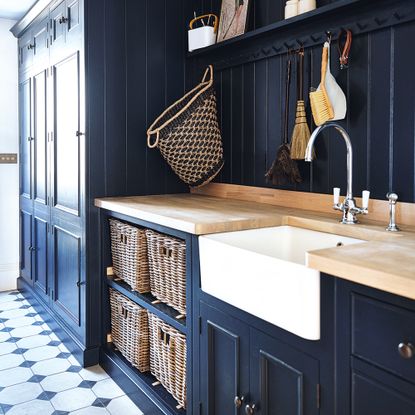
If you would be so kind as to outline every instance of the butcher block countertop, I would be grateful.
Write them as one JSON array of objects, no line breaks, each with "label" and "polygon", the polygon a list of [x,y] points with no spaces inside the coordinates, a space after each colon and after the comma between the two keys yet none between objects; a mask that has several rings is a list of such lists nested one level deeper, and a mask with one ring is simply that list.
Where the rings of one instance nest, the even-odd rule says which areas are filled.
[{"label": "butcher block countertop", "polygon": [[333,233],[366,240],[365,243],[308,252],[308,266],[328,274],[415,300],[415,227],[403,226],[402,232],[392,233],[385,231],[386,223],[370,221],[370,214],[366,217],[359,217],[363,223],[356,225],[344,225],[339,223],[340,214],[335,212],[331,213],[285,207],[250,201],[195,194],[176,194],[169,195],[118,197],[96,199],[94,203],[97,207],[193,234],[198,235],[284,225],[290,225],[323,232]]}]

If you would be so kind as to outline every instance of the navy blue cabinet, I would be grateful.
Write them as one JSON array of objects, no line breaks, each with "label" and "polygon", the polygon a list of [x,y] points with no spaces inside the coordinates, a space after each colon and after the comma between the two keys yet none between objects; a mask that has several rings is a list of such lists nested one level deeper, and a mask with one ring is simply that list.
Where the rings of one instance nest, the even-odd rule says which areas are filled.
[{"label": "navy blue cabinet", "polygon": [[258,414],[267,415],[284,414],[314,415],[319,413],[319,361],[285,343],[268,335],[244,322],[201,302],[200,307],[201,318],[199,363],[200,367],[200,387],[201,415]]},{"label": "navy blue cabinet", "polygon": [[24,210],[20,210],[20,233],[21,231],[20,240],[20,269],[21,275],[27,283],[32,284],[32,249],[33,251],[32,242],[32,227],[33,217],[32,212]]},{"label": "navy blue cabinet", "polygon": [[351,414],[354,415],[413,415],[415,412],[415,385],[406,382],[399,378],[395,378],[380,370],[357,359],[352,359],[351,382]]},{"label": "navy blue cabinet", "polygon": [[[38,299],[67,330],[75,345],[88,349],[85,319],[85,232],[85,185],[86,181],[85,162],[84,112],[83,53],[83,2],[79,0],[65,0],[44,9],[33,23],[23,29],[24,33],[19,40],[20,60],[20,125],[21,174],[20,193],[21,217],[21,276],[26,285],[20,284],[22,288],[30,288]],[[94,358],[93,364],[98,360],[98,351]],[[77,354],[82,361],[83,355]]]},{"label": "navy blue cabinet", "polygon": [[335,382],[337,391],[337,415],[389,415],[394,414],[411,415],[415,413],[415,325],[415,305],[413,301],[348,282],[336,279],[337,328],[336,343],[337,353]]},{"label": "navy blue cabinet", "polygon": [[32,144],[33,140],[32,133],[32,80],[30,77],[25,79],[20,83],[19,90],[19,117],[20,131],[19,135],[20,139],[20,196],[28,200],[32,200]]},{"label": "navy blue cabinet", "polygon": [[246,324],[223,313],[209,306],[202,302],[200,306],[201,318],[200,349],[199,359],[200,369],[200,375],[201,415],[218,415],[222,414],[233,415],[243,414],[243,408],[249,397],[249,367],[250,363],[249,344],[249,328]]},{"label": "navy blue cabinet", "polygon": [[258,330],[251,329],[250,345],[251,343],[251,370],[250,375],[251,405],[255,405],[255,414],[267,415],[282,414],[294,414],[313,415],[319,413],[319,396],[320,392],[319,375],[319,361],[277,339],[271,337]]},{"label": "navy blue cabinet", "polygon": [[49,277],[49,269],[48,258],[50,253],[49,242],[49,235],[48,231],[49,227],[48,219],[36,216],[35,215],[33,222],[33,264],[32,275],[34,288],[44,301],[48,302],[50,282]]}]

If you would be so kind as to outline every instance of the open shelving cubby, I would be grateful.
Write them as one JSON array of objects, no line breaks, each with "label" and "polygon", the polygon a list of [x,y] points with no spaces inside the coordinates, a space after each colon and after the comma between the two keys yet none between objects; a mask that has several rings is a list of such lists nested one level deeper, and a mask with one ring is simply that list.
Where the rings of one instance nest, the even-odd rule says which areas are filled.
[{"label": "open shelving cubby", "polygon": [[151,293],[141,294],[136,291],[133,291],[129,285],[122,280],[114,276],[106,276],[107,284],[124,295],[132,301],[154,314],[184,334],[186,334],[186,318],[178,318],[181,314],[171,307],[161,302],[154,303],[157,299]]},{"label": "open shelving cubby", "polygon": [[103,274],[105,313],[101,361],[104,367],[112,373],[129,389],[137,388],[137,394],[147,398],[160,409],[163,414],[174,415],[183,415],[187,414],[187,408],[191,408],[191,402],[186,401],[186,408],[182,407],[178,402],[167,390],[168,386],[163,386],[160,382],[150,371],[141,372],[128,361],[112,341],[111,312],[108,295],[111,288],[150,313],[154,315],[186,337],[186,390],[191,389],[191,373],[189,369],[191,350],[191,319],[155,297],[152,293],[140,293],[136,291],[126,282],[114,274],[113,261],[111,249],[111,235],[107,220],[112,218],[141,229],[148,229],[164,236],[177,239],[184,243],[186,247],[185,275],[186,281],[186,309],[191,308],[189,283],[191,274],[191,236],[180,231],[161,226],[111,211],[103,214],[102,226],[104,246]]}]

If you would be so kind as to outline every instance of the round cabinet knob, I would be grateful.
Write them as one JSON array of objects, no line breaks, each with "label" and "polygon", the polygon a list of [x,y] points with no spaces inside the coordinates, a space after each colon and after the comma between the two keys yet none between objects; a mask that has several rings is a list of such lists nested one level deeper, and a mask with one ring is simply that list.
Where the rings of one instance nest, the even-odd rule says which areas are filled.
[{"label": "round cabinet knob", "polygon": [[237,409],[239,409],[242,405],[244,401],[244,396],[238,397],[240,396],[235,396],[234,400],[234,404]]},{"label": "round cabinet knob", "polygon": [[255,412],[255,408],[256,408],[255,404],[250,404],[252,405],[246,405],[245,408],[245,414],[248,415],[253,415]]},{"label": "round cabinet knob", "polygon": [[409,343],[400,343],[398,347],[399,353],[403,359],[410,359],[414,356],[415,350],[413,344]]}]

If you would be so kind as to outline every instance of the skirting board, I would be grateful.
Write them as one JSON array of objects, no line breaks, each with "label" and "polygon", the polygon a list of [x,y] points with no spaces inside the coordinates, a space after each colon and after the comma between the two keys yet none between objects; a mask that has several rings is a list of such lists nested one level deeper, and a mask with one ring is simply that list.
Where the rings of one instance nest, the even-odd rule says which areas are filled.
[{"label": "skirting board", "polygon": [[15,290],[17,286],[17,279],[19,275],[19,262],[14,263],[0,264],[0,292],[3,291]]},{"label": "skirting board", "polygon": [[[290,208],[300,209],[324,213],[333,213],[333,195],[306,192],[302,192],[247,186],[230,184],[215,183],[211,183],[200,188],[191,189],[191,193],[196,194],[255,202]],[[371,199],[369,203],[369,214],[366,216],[367,220],[382,222],[386,225],[389,221],[389,204],[387,200],[381,200]],[[397,224],[413,226],[415,223],[415,203],[406,203],[397,201],[396,210]],[[361,206],[361,198],[356,198],[357,204]]]}]

